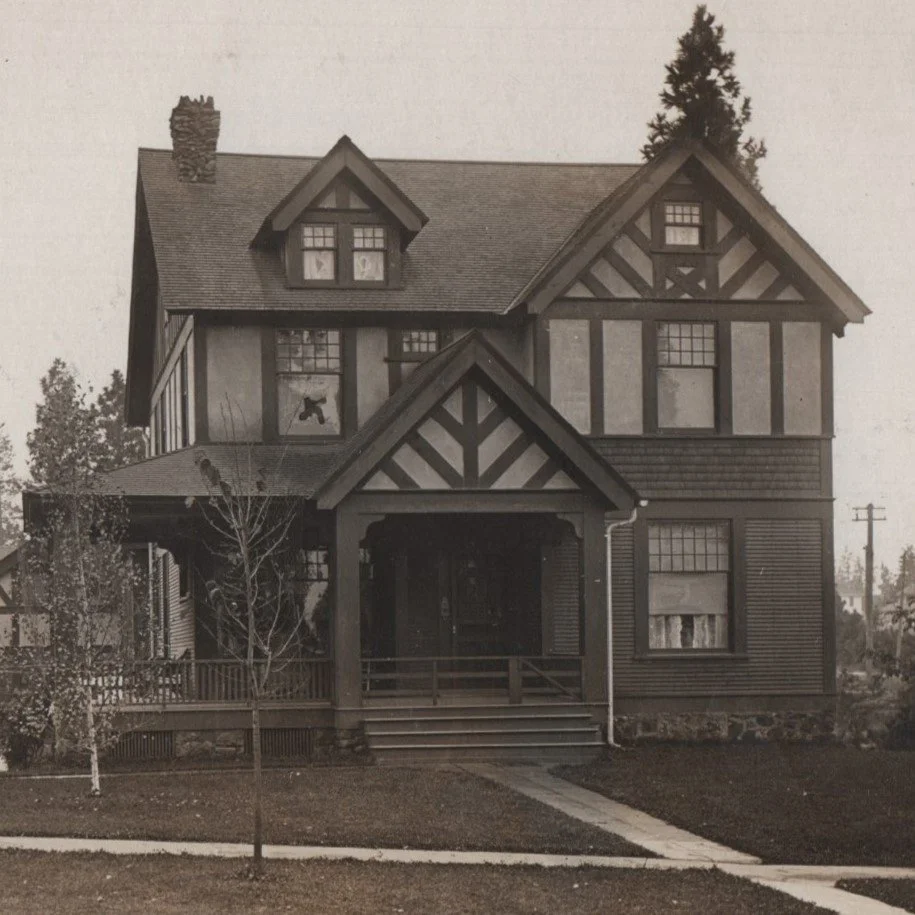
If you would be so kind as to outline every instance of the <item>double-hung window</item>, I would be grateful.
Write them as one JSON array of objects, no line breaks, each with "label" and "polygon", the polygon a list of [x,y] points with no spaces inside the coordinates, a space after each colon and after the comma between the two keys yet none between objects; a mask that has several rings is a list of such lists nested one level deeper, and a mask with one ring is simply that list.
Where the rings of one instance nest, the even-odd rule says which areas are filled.
[{"label": "double-hung window", "polygon": [[334,437],[342,434],[342,332],[338,329],[284,329],[276,331],[277,413],[280,436]]},{"label": "double-hung window", "polygon": [[293,587],[298,614],[299,639],[303,652],[310,655],[322,655],[327,653],[329,630],[329,585],[330,581],[328,551],[325,547],[319,547],[297,550]]},{"label": "double-hung window", "polygon": [[697,202],[676,202],[670,201],[664,203],[664,243],[666,247],[685,248],[697,248],[701,246],[702,240],[702,204]]},{"label": "double-hung window", "polygon": [[365,226],[355,225],[353,229],[352,243],[353,255],[353,283],[384,283],[386,279],[386,234],[384,226]]},{"label": "double-hung window", "polygon": [[335,225],[304,224],[302,228],[303,279],[307,282],[334,282],[337,278],[336,250],[337,246],[337,229]]},{"label": "double-hung window", "polygon": [[731,573],[730,526],[728,522],[658,522],[648,524],[649,579],[648,584],[648,646],[650,650],[725,650],[729,648]]},{"label": "double-hung window", "polygon": [[716,400],[715,396],[717,359],[716,326],[714,322],[659,322],[657,326],[657,384],[658,426],[661,431],[684,429],[714,430],[716,426]]}]

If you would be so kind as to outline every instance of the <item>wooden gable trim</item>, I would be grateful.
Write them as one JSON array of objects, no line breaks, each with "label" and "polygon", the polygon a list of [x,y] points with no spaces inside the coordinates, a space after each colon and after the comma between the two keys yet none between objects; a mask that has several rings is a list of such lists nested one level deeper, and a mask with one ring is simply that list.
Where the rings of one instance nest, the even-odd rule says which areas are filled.
[{"label": "wooden gable trim", "polygon": [[723,161],[705,146],[700,145],[695,148],[693,155],[706,171],[733,199],[742,208],[784,255],[800,269],[833,304],[848,321],[860,323],[870,311],[865,304],[759,193],[754,190],[735,172],[734,168]]},{"label": "wooden gable trim", "polygon": [[[511,307],[526,300],[529,312],[540,313],[572,284],[594,259],[598,257],[628,223],[636,217],[655,195],[685,163],[691,154],[689,149],[677,147],[647,165],[632,179],[611,195],[600,207],[606,208],[608,213],[606,220],[598,223],[591,233],[581,241],[573,235],[516,298]],[[581,232],[586,232],[584,222]],[[591,217],[597,219],[596,211]]]},{"label": "wooden gable trim", "polygon": [[429,219],[423,212],[393,181],[345,135],[331,150],[280,203],[268,216],[255,241],[262,239],[265,229],[275,232],[285,232],[301,214],[307,208],[327,189],[332,182],[346,172],[353,176],[400,224],[406,232],[416,235]]},{"label": "wooden gable trim", "polygon": [[617,508],[632,508],[639,495],[602,460],[566,421],[474,331],[457,344],[453,355],[399,412],[389,424],[321,488],[317,495],[318,509],[333,509],[399,445],[407,439],[416,425],[427,415],[439,416],[436,405],[451,393],[472,369],[477,369],[510,404],[516,408],[530,426],[551,442],[587,482]]}]

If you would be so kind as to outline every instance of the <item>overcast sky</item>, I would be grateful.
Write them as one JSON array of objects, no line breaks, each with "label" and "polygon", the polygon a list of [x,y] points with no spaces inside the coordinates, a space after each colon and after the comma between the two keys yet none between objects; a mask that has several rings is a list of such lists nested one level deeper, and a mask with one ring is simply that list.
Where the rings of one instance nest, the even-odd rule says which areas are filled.
[{"label": "overcast sky", "polygon": [[[371,156],[553,161],[634,162],[678,37],[690,26],[693,0],[508,0],[272,2],[60,2],[0,0],[0,308],[0,411],[24,467],[26,433],[33,425],[39,378],[57,355],[76,366],[85,382],[101,388],[114,367],[125,368],[137,147],[169,147],[168,115],[181,94],[213,95],[222,114],[221,151],[321,155],[346,132]],[[754,104],[753,133],[766,138],[770,151],[760,174],[768,198],[875,312],[836,343],[836,548],[861,549],[865,525],[851,523],[852,505],[885,504],[889,521],[877,526],[877,557],[891,563],[904,542],[915,541],[915,350],[912,323],[915,246],[915,5],[909,0],[806,2],[799,0],[722,0],[708,4],[726,29],[726,44],[737,52],[737,72]]]}]

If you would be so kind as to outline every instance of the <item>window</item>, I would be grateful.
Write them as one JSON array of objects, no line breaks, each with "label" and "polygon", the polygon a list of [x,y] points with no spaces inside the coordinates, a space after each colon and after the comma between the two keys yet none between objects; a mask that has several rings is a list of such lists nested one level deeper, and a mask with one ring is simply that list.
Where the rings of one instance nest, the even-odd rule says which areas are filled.
[{"label": "window", "polygon": [[341,419],[342,331],[334,329],[279,329],[276,335],[276,354],[279,433],[283,435],[318,437],[338,436],[342,433]]},{"label": "window", "polygon": [[336,225],[312,225],[308,224],[302,226],[303,270],[303,280],[308,281],[331,282],[336,279],[336,256],[337,240]]},{"label": "window", "polygon": [[649,584],[648,591],[648,646],[650,650],[720,650],[729,648],[730,562],[730,526],[728,522],[680,522],[674,523],[651,523],[648,527]]},{"label": "window", "polygon": [[187,348],[182,350],[180,357],[179,369],[180,415],[179,424],[181,432],[180,441],[180,447],[186,447],[190,444],[189,425],[189,400],[188,367]]},{"label": "window", "polygon": [[701,246],[702,207],[701,203],[679,202],[665,202],[664,207],[664,242],[666,246],[685,247],[697,247]]},{"label": "window", "polygon": [[422,361],[429,355],[436,353],[439,349],[439,332],[435,330],[403,330],[401,334],[401,352],[403,361]]},{"label": "window", "polygon": [[381,226],[353,226],[353,280],[358,283],[365,282],[384,283],[386,276],[385,262],[386,242],[386,235],[385,228]]},{"label": "window", "polygon": [[715,409],[716,351],[716,325],[712,323],[688,322],[661,322],[657,325],[658,357],[657,382],[658,424],[660,429],[701,429],[714,430],[716,423]]},{"label": "window", "polygon": [[300,621],[300,638],[303,654],[310,655],[322,655],[327,653],[329,630],[329,570],[328,551],[325,546],[308,549],[298,549],[296,559],[294,589],[295,599]]}]

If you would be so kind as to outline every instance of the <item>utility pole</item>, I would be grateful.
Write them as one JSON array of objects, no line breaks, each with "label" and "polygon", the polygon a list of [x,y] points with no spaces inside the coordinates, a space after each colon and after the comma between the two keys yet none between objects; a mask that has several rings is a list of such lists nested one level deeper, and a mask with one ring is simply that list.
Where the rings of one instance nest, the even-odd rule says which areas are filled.
[{"label": "utility pole", "polygon": [[[885,512],[885,507],[875,507],[871,502],[865,507],[854,507],[855,522],[867,521],[867,539],[865,551],[865,589],[863,603],[866,643],[865,666],[866,673],[869,679],[873,674],[874,635],[873,602],[873,525],[875,521],[886,521],[885,517],[875,517],[875,511]],[[860,516],[863,511],[864,517]]]}]

